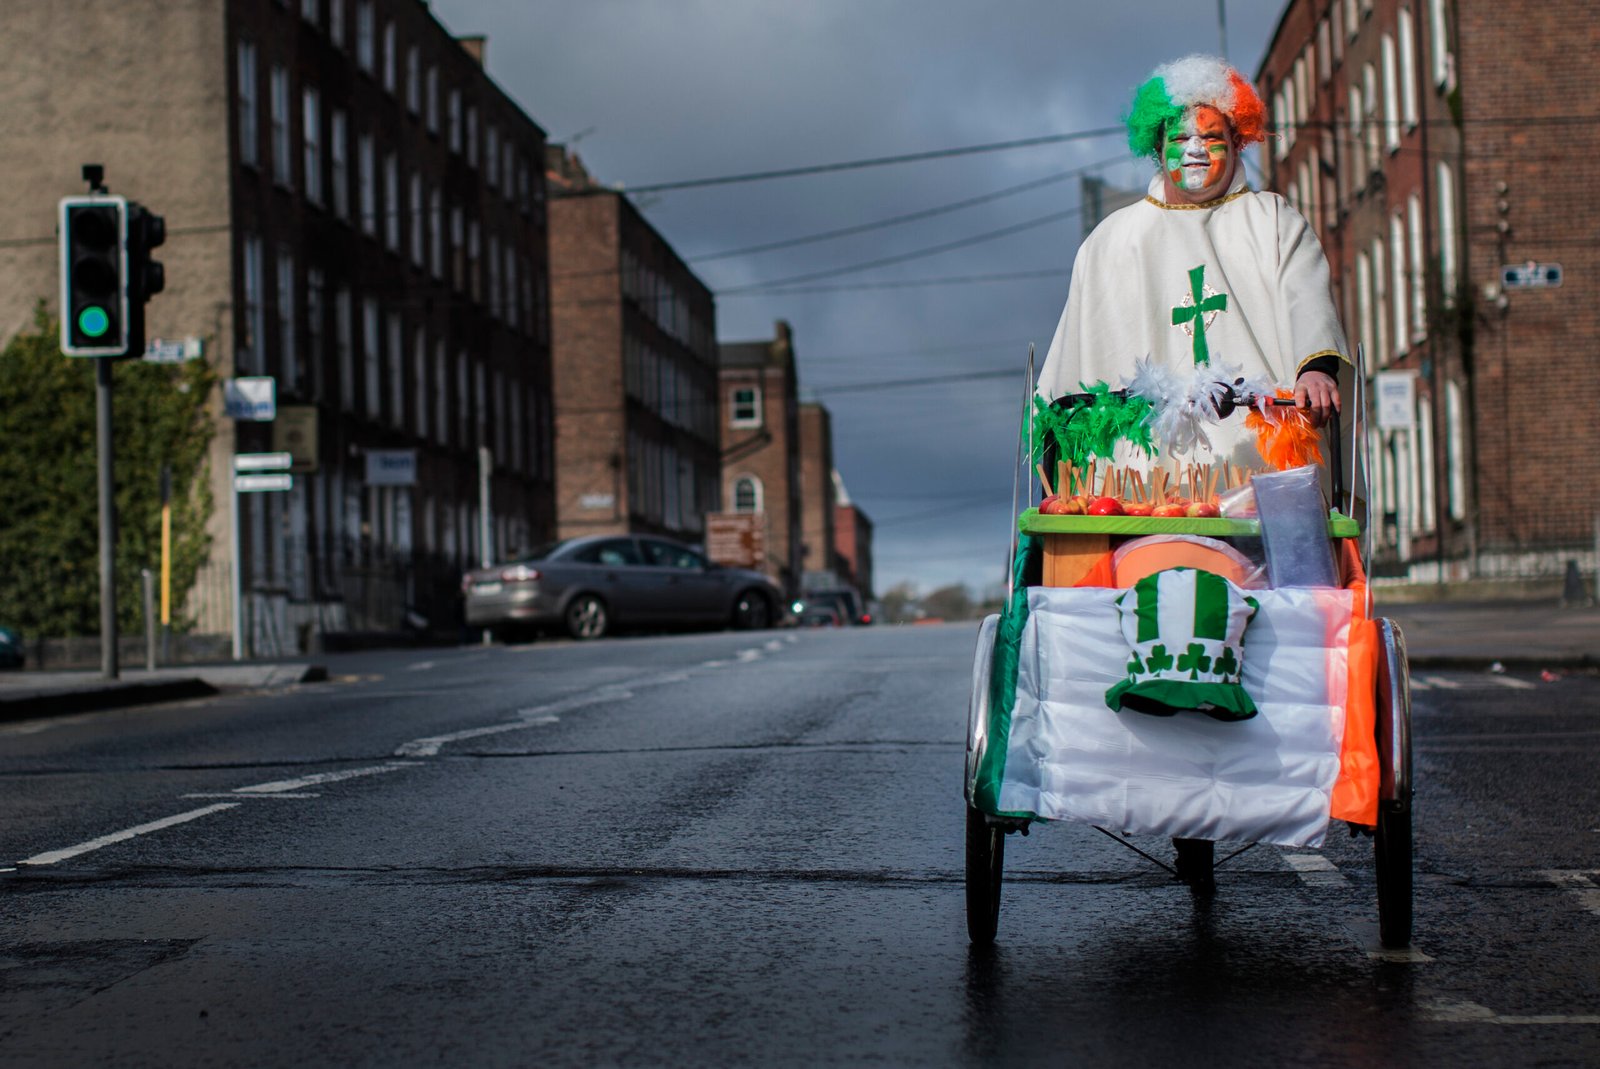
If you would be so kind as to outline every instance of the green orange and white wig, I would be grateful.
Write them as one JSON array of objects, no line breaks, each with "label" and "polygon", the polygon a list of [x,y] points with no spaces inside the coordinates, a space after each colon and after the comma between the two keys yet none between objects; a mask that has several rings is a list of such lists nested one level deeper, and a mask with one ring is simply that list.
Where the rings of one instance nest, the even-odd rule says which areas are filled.
[{"label": "green orange and white wig", "polygon": [[1149,79],[1137,88],[1131,110],[1125,120],[1131,149],[1137,156],[1161,159],[1164,127],[1182,116],[1185,109],[1202,105],[1213,106],[1227,118],[1240,145],[1263,141],[1265,137],[1265,108],[1254,88],[1237,70],[1219,58],[1194,54],[1156,68]]}]

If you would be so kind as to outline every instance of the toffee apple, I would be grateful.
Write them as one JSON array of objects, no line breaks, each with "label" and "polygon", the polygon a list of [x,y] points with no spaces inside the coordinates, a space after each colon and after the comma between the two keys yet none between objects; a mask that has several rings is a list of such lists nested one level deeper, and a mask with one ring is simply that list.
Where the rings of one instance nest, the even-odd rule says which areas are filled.
[{"label": "toffee apple", "polygon": [[1157,518],[1165,518],[1182,517],[1186,515],[1185,506],[1175,502],[1157,505],[1152,509],[1151,516]]},{"label": "toffee apple", "polygon": [[1112,516],[1125,514],[1122,505],[1115,497],[1103,496],[1094,499],[1087,507],[1086,514],[1096,516]]}]

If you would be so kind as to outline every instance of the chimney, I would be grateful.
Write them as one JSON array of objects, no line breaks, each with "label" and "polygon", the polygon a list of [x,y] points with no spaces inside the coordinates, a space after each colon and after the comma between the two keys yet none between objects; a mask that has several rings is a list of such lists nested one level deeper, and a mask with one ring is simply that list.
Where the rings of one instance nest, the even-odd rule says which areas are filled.
[{"label": "chimney", "polygon": [[486,36],[482,35],[457,37],[459,44],[482,68],[485,64]]}]

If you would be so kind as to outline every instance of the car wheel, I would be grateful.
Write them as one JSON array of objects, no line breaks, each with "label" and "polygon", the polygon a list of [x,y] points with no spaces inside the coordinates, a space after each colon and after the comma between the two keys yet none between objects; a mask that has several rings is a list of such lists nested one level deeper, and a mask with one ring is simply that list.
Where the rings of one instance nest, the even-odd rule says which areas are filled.
[{"label": "car wheel", "polygon": [[764,595],[756,591],[752,590],[741,593],[735,603],[733,617],[734,626],[741,630],[761,630],[771,626],[773,613],[770,600]]},{"label": "car wheel", "polygon": [[570,601],[564,613],[565,628],[571,637],[578,640],[588,640],[602,637],[608,629],[609,619],[607,608],[602,600],[593,594],[580,594]]}]

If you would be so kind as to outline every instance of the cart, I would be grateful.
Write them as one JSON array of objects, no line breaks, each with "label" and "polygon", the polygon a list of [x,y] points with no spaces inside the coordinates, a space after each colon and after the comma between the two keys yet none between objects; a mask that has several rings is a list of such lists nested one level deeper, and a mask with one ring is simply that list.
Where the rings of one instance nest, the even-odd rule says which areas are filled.
[{"label": "cart", "polygon": [[[1013,559],[1013,587],[1006,614],[986,620],[980,633],[967,730],[965,849],[966,914],[970,939],[979,945],[996,939],[1001,902],[1006,838],[1057,818],[1089,823],[1202,893],[1214,890],[1214,839],[1171,833],[1179,856],[1171,867],[1135,847],[1122,833],[1131,829],[1105,826],[1082,814],[1042,817],[1030,806],[1018,813],[999,803],[992,780],[997,746],[994,729],[1012,714],[996,715],[990,695],[1017,689],[1015,674],[995,685],[995,634],[1007,626],[1018,632],[1016,614],[1071,602],[1086,570],[1121,538],[1161,531],[1222,538],[1259,534],[1258,521],[1232,519],[1047,516],[1029,508],[1018,519],[1020,537]],[[1334,511],[1328,520],[1352,611],[1350,627],[1340,633],[1346,670],[1338,785],[1363,801],[1333,807],[1324,826],[1343,820],[1373,842],[1380,938],[1384,948],[1404,948],[1411,941],[1413,888],[1411,720],[1405,637],[1393,621],[1372,616],[1365,581],[1365,562],[1357,523]],[[1336,502],[1340,500],[1340,436],[1336,422],[1329,429]],[[1137,831],[1166,835],[1170,832],[1146,815]],[[1101,718],[1143,717],[1140,713],[1112,713],[1100,706]],[[1352,434],[1352,457],[1358,456],[1358,439]],[[1087,644],[1094,636],[1093,627],[1083,633]],[[1078,604],[1095,601],[1079,594]]]}]

